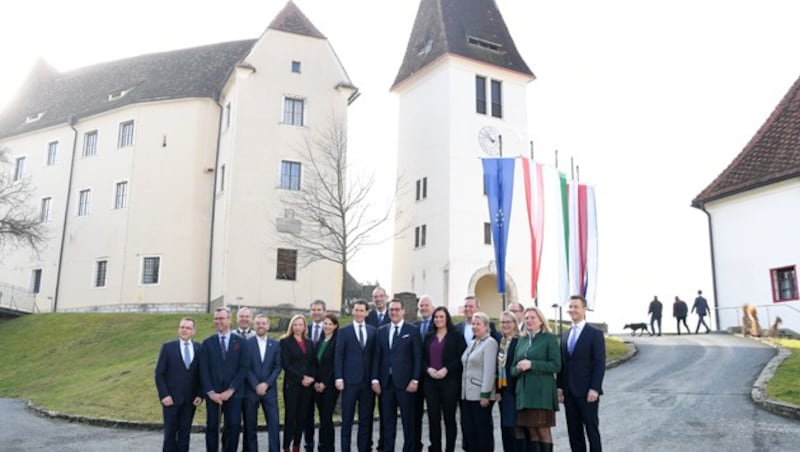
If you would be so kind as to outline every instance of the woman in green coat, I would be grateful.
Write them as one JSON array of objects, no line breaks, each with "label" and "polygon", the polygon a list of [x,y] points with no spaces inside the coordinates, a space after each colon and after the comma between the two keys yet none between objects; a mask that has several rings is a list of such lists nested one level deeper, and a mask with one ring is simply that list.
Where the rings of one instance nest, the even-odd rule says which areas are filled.
[{"label": "woman in green coat", "polygon": [[551,428],[555,425],[555,413],[558,409],[558,402],[555,375],[561,368],[561,352],[556,335],[551,333],[547,320],[542,311],[535,307],[530,307],[525,310],[525,321],[527,334],[518,339],[512,373],[517,378],[516,389],[517,425],[519,429],[527,429],[534,451],[551,452],[553,448]]}]

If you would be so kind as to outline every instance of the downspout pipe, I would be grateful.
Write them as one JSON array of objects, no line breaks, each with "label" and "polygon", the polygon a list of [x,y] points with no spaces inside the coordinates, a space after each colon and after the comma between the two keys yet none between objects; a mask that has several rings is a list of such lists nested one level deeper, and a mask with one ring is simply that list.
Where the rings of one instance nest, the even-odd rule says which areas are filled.
[{"label": "downspout pipe", "polygon": [[710,248],[711,265],[712,275],[712,285],[714,304],[714,310],[717,321],[717,332],[720,327],[719,314],[719,310],[717,298],[717,288],[716,267],[716,263],[714,241],[712,222],[712,218],[710,214],[706,209],[704,203],[697,206],[696,207],[705,213],[708,219],[709,242]]},{"label": "downspout pipe", "polygon": [[215,99],[215,103],[219,109],[218,128],[213,177],[214,177],[213,187],[211,195],[211,200],[212,204],[211,209],[209,251],[208,271],[207,282],[207,303],[206,312],[211,313],[211,307],[212,273],[213,268],[214,254],[215,217],[216,211],[216,198],[219,180],[217,173],[219,166],[221,140],[222,124],[224,109],[217,96]]},{"label": "downspout pipe", "polygon": [[69,209],[71,198],[76,155],[78,131],[75,127],[77,120],[73,115],[68,118],[68,123],[73,132],[73,141],[66,197],[62,227],[57,269],[56,270],[56,282],[53,300],[53,312],[57,312],[58,303],[60,292],[60,286],[63,261],[66,239],[66,235],[68,220],[70,214]]}]

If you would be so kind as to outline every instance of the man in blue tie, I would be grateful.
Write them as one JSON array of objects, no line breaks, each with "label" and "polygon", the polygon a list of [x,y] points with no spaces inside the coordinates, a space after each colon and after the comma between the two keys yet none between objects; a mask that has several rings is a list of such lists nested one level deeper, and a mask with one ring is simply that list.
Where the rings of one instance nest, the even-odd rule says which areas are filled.
[{"label": "man in blue tie", "polygon": [[603,333],[586,322],[585,315],[587,304],[585,298],[579,295],[574,295],[569,299],[568,312],[572,320],[572,327],[562,335],[561,343],[562,365],[561,371],[557,375],[557,390],[559,402],[564,404],[569,439],[571,450],[577,452],[586,452],[586,438],[587,436],[591,452],[602,452],[599,428],[599,397],[603,393],[602,386],[605,369],[605,345]]},{"label": "man in blue tie", "polygon": [[180,320],[178,334],[180,339],[164,343],[161,348],[155,370],[155,382],[161,403],[164,422],[164,431],[163,450],[185,452],[189,450],[190,438],[190,432],[196,407],[202,403],[199,380],[198,365],[198,356],[200,352],[200,344],[191,341],[195,334],[195,320],[189,317]]},{"label": "man in blue tie", "polygon": [[[434,330],[430,328],[432,320],[432,314],[434,307],[431,295],[424,294],[419,297],[417,305],[419,320],[417,324],[422,342],[423,342],[426,335]],[[424,402],[425,400],[423,388],[423,379],[420,379],[417,391],[415,395],[415,410],[414,414],[415,428],[415,452],[422,452],[423,448],[422,439],[422,420],[424,412]]]}]

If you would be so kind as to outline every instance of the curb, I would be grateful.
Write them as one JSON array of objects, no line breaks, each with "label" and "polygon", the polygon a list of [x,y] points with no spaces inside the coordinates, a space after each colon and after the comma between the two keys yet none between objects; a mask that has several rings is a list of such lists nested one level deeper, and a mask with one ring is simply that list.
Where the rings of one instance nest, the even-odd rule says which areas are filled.
[{"label": "curb", "polygon": [[633,342],[624,341],[623,343],[629,348],[625,355],[615,360],[610,361],[606,363],[606,369],[610,369],[618,366],[628,361],[634,357],[638,353],[638,349]]},{"label": "curb", "polygon": [[769,345],[777,350],[776,354],[767,364],[761,372],[754,383],[751,392],[751,398],[754,403],[766,410],[776,414],[796,420],[800,420],[800,406],[795,405],[779,401],[771,398],[767,395],[766,386],[784,360],[791,356],[791,352],[785,348],[766,340],[751,337],[750,339]]}]

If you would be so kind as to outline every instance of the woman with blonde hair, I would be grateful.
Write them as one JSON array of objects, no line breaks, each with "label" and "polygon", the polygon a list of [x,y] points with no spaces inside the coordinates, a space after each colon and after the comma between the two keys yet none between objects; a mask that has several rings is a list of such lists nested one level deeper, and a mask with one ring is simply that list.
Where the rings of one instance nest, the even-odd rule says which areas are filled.
[{"label": "woman with blonde hair", "polygon": [[555,424],[555,413],[558,409],[557,389],[555,375],[561,368],[561,353],[556,335],[551,332],[546,318],[542,311],[536,307],[528,307],[524,313],[526,334],[519,339],[516,348],[512,373],[516,378],[517,438],[523,438],[526,429],[528,432],[533,451],[552,452],[553,446],[551,429]]},{"label": "woman with blonde hair", "polygon": [[461,405],[462,443],[469,446],[471,451],[490,452],[494,450],[493,426],[492,417],[492,403],[494,399],[497,357],[497,343],[490,333],[490,319],[484,312],[475,312],[472,317],[472,327],[474,338],[463,354],[461,359],[463,366],[461,390]]},{"label": "woman with blonde hair", "polygon": [[313,388],[316,363],[312,342],[307,337],[305,316],[296,315],[291,318],[287,331],[279,342],[281,353],[281,364],[284,371],[283,389],[284,405],[284,426],[283,447],[284,451],[299,452],[301,438],[308,416],[308,411],[312,406]]},{"label": "woman with blonde hair", "polygon": [[497,355],[497,387],[496,400],[499,402],[502,442],[504,452],[525,452],[525,443],[524,438],[515,438],[516,416],[517,411],[516,404],[516,378],[513,374],[513,366],[516,348],[518,343],[519,330],[514,312],[508,310],[500,313],[500,328],[501,338]]}]

